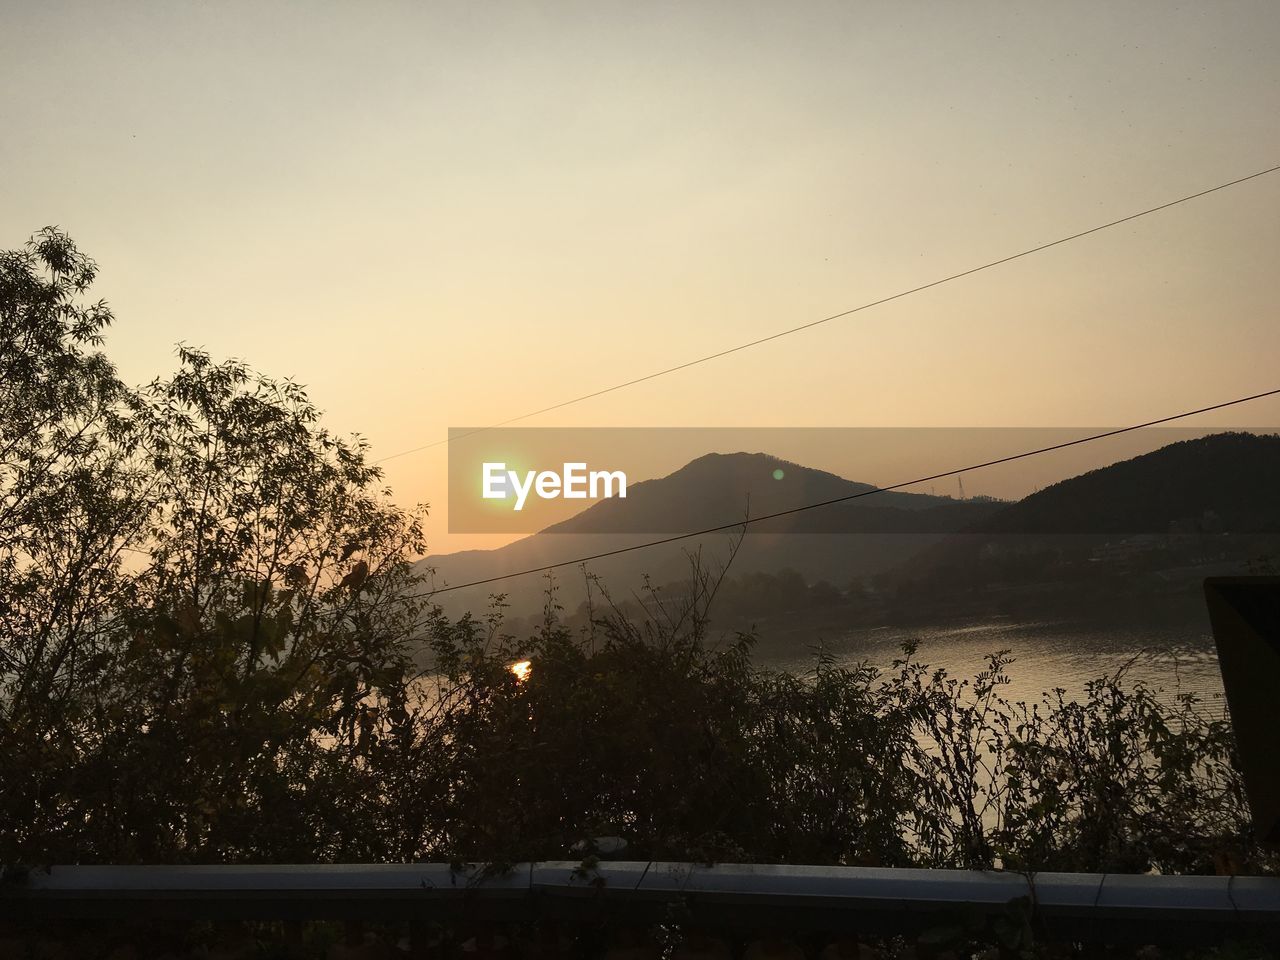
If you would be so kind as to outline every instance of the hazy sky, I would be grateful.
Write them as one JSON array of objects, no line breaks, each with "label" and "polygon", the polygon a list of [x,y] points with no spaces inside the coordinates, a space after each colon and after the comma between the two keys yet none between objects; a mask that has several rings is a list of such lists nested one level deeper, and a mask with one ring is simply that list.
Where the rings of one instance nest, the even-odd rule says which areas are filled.
[{"label": "hazy sky", "polygon": [[[1248,3],[751,3],[13,3],[0,12],[0,247],[14,247],[43,224],[61,224],[103,268],[97,290],[118,313],[108,348],[129,381],[168,372],[178,340],[305,382],[335,429],[365,433],[381,456],[443,438],[448,427],[490,423],[855,305],[1280,162],[1280,3]],[[1119,425],[1280,385],[1280,173],[1003,268],[529,422],[540,426]],[[445,509],[444,447],[387,463],[398,497]],[[1280,402],[1222,414],[1218,423],[1280,424]],[[442,515],[429,532],[439,551],[494,541],[445,536]]]}]

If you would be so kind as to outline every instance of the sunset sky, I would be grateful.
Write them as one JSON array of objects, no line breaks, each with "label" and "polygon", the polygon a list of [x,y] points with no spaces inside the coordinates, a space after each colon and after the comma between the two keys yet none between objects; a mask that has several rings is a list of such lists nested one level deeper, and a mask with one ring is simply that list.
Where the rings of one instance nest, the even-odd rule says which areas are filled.
[{"label": "sunset sky", "polygon": [[[305,383],[333,429],[366,434],[378,458],[444,439],[448,429],[495,422],[794,326],[1280,163],[1280,3],[755,3],[49,3],[8,5],[0,22],[0,248],[14,248],[45,224],[60,224],[101,266],[97,289],[118,315],[107,349],[129,382],[169,372],[179,340]],[[529,426],[1107,426],[1139,421],[1280,386],[1280,172],[953,284],[535,419]],[[398,499],[432,503],[432,550],[499,544],[512,538],[447,535],[444,445],[386,462]],[[1203,423],[1280,425],[1275,399],[1206,419]],[[845,473],[841,450],[816,466]],[[903,477],[853,475],[853,479],[889,484]]]}]

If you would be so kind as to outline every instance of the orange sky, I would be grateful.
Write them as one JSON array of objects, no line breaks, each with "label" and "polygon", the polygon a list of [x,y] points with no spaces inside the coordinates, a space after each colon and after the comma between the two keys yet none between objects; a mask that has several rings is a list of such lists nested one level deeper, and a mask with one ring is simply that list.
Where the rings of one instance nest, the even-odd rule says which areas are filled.
[{"label": "orange sky", "polygon": [[[169,370],[179,340],[305,382],[335,429],[364,432],[383,455],[445,437],[448,427],[493,422],[886,295],[1280,162],[1280,5],[1272,3],[629,3],[103,4],[47,2],[8,9],[1,32],[0,246],[14,247],[45,223],[60,223],[103,267],[99,288],[119,317],[108,346],[126,378],[140,382]],[[1112,231],[756,349],[538,418],[538,426],[1027,426],[1121,424],[1279,386],[1280,174]],[[503,541],[445,533],[445,447],[387,462],[399,498],[432,503],[431,545],[441,551]],[[1205,422],[1280,424],[1280,403],[1268,402]]]}]

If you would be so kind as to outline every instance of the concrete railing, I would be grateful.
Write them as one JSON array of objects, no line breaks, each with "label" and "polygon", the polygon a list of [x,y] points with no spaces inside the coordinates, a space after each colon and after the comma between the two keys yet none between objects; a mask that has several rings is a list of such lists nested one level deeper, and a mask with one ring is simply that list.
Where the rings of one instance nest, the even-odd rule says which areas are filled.
[{"label": "concrete railing", "polygon": [[575,861],[522,864],[505,871],[437,864],[162,866],[59,866],[33,869],[0,885],[0,918],[135,918],[165,916],[217,919],[374,919],[422,921],[472,917],[501,922],[552,916],[568,918],[617,917],[645,921],[682,919],[723,930],[808,932],[913,933],[953,918],[1022,912],[1049,939],[1156,942],[1218,942],[1226,938],[1280,938],[1280,878],[990,872],[911,869],[611,861],[586,869]]}]

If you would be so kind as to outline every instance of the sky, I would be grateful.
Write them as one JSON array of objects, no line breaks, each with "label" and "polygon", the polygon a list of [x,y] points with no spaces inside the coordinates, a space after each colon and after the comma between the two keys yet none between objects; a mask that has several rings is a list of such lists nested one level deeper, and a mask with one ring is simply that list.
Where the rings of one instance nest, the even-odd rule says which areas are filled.
[{"label": "sky", "polygon": [[[0,15],[0,247],[14,248],[45,224],[60,224],[102,268],[95,290],[117,313],[107,348],[127,381],[143,382],[172,370],[179,341],[304,383],[332,429],[366,435],[377,458],[445,439],[448,429],[490,424],[840,311],[1280,163],[1280,3],[761,2],[717,3],[12,3]],[[539,427],[1104,426],[1135,422],[1279,386],[1280,174],[1275,174],[1005,266],[529,421]],[[385,462],[398,501],[430,503],[432,552],[501,544],[512,537],[448,534],[445,445]],[[1205,424],[1280,424],[1275,399],[1198,421]],[[842,473],[842,450],[813,465]]]}]

